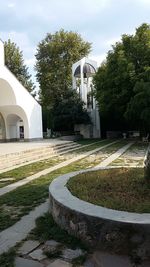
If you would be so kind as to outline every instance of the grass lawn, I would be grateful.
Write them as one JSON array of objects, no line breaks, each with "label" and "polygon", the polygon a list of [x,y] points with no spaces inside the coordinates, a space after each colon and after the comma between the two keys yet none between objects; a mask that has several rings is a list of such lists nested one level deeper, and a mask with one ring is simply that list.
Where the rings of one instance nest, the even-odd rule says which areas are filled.
[{"label": "grass lawn", "polygon": [[[49,253],[51,252],[46,253],[47,257],[51,259],[52,258],[59,258],[61,254],[61,249],[64,248],[65,247],[71,249],[75,249],[79,248],[85,250],[83,251],[88,252],[89,250],[88,246],[86,245],[80,240],[76,237],[69,234],[64,230],[59,227],[55,222],[53,218],[50,214],[51,213],[46,213],[45,215],[38,218],[37,217],[36,223],[36,227],[31,232],[28,236],[27,239],[39,240],[40,243],[43,243],[48,240],[54,240],[61,243],[60,248],[57,252],[53,253],[54,252]],[[72,261],[73,267],[81,266],[85,260],[86,258],[86,254],[78,257]]]},{"label": "grass lawn", "polygon": [[[71,249],[81,248],[82,249],[86,251],[90,251],[89,250],[86,245],[82,243],[79,239],[73,236],[68,234],[65,230],[61,229],[54,221],[50,213],[46,213],[46,214],[40,217],[36,220],[36,226],[31,232],[26,239],[27,240],[39,240],[40,243],[44,243],[46,241],[51,239],[56,240],[56,241],[61,243],[63,248],[65,246]],[[3,253],[0,257],[0,267],[15,267],[14,263],[15,257],[17,254],[17,247],[20,247],[21,243],[14,248],[9,250],[7,253]],[[79,263],[72,266],[77,266],[81,266],[81,265],[85,259],[86,256],[78,257],[75,263]],[[60,256],[60,252],[58,251],[59,252],[45,254],[50,258],[56,258]]]},{"label": "grass lawn", "polygon": [[81,199],[94,204],[113,209],[132,212],[143,213],[150,213],[150,185],[148,185],[144,179],[143,170],[142,168],[118,168],[120,169],[115,169],[96,171],[78,175],[75,177],[71,178],[67,185],[72,194]]},{"label": "grass lawn", "polygon": [[98,139],[95,138],[93,139],[85,139],[77,140],[76,143],[83,145],[92,144],[94,142],[98,142],[102,140],[103,139],[97,138]]},{"label": "grass lawn", "polygon": [[115,140],[111,140],[105,139],[106,140],[102,140],[98,142],[96,141],[94,144],[93,142],[88,146],[84,148],[84,145],[88,145],[88,143],[83,145],[83,147],[78,149],[78,150],[72,152],[70,153],[74,155],[74,156],[79,154],[80,153],[87,152],[91,150],[93,150],[97,148],[105,145],[110,143],[114,141]]},{"label": "grass lawn", "polygon": [[123,140],[118,140],[118,142],[113,144],[109,147],[102,149],[101,152],[105,153],[103,154],[108,153],[110,155],[116,152],[117,150],[126,145],[130,142],[127,141],[122,139]]},{"label": "grass lawn", "polygon": [[[53,166],[63,161],[64,159],[60,157],[55,157],[53,158],[40,161],[30,164],[14,169],[10,171],[5,172],[0,174],[0,189],[1,188],[9,184],[13,183],[17,181],[25,178],[36,173],[45,169]],[[10,181],[1,182],[1,179],[5,179],[3,178],[14,178],[12,179],[14,180]]]},{"label": "grass lawn", "polygon": [[28,239],[39,240],[39,242],[46,242],[44,241],[52,239],[65,245],[72,249],[78,248],[79,247],[83,249],[87,249],[87,247],[86,245],[82,243],[82,241],[77,238],[73,236],[68,234],[67,231],[64,230],[59,227],[55,222],[50,214],[51,213],[46,213],[45,215],[40,217],[36,219],[36,226],[31,232],[28,237]]},{"label": "grass lawn", "polygon": [[16,254],[14,249],[10,249],[7,253],[2,253],[4,254],[0,255],[0,267],[15,267],[14,264],[15,256]]}]

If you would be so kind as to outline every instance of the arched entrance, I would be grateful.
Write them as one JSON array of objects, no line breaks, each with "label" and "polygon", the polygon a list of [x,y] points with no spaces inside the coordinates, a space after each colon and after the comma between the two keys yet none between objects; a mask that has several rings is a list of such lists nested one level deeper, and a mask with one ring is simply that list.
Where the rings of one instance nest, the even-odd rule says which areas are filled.
[{"label": "arched entrance", "polygon": [[5,80],[1,78],[0,79],[0,115],[1,113],[0,120],[0,139],[3,140],[10,140],[15,141],[21,139],[28,139],[29,137],[29,129],[28,120],[25,112],[23,108],[15,103],[17,102],[15,94],[10,84]]},{"label": "arched entrance", "polygon": [[7,130],[9,137],[8,135],[8,139],[14,140],[19,139],[24,139],[24,123],[22,119],[22,118],[15,114],[9,114],[7,117]]},{"label": "arched entrance", "polygon": [[0,140],[5,140],[6,136],[6,132],[4,119],[1,113],[0,114]]}]

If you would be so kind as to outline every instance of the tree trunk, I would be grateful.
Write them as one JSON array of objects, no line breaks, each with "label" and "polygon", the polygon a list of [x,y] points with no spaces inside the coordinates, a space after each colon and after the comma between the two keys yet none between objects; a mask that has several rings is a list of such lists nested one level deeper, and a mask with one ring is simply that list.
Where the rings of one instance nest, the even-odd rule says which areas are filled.
[{"label": "tree trunk", "polygon": [[146,182],[150,182],[150,148],[147,153],[146,158],[144,162],[144,178],[148,181]]}]

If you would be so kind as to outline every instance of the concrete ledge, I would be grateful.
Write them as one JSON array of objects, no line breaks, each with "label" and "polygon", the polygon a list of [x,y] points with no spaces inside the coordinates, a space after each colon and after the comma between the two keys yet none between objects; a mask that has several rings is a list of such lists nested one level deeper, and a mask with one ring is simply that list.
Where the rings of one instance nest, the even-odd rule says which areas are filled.
[{"label": "concrete ledge", "polygon": [[58,138],[61,140],[74,141],[80,140],[83,139],[82,135],[70,135],[66,136],[62,136]]},{"label": "concrete ledge", "polygon": [[140,243],[140,245],[145,247],[146,255],[150,256],[150,214],[141,214],[119,211],[101,207],[81,200],[73,196],[67,188],[66,185],[67,181],[72,177],[78,175],[76,174],[103,169],[118,168],[114,165],[113,167],[97,168],[79,171],[67,174],[60,176],[53,181],[49,187],[50,209],[51,212],[55,221],[64,229],[83,240],[86,244],[99,248],[103,245],[103,248],[108,248],[114,251],[121,251],[125,252],[126,249],[131,247],[135,249],[135,244]]}]

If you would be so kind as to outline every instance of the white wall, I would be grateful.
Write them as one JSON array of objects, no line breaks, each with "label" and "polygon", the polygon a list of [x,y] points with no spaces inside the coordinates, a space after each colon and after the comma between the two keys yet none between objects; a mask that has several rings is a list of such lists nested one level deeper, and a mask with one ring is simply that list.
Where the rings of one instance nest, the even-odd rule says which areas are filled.
[{"label": "white wall", "polygon": [[[42,130],[42,116],[41,107],[38,103],[22,85],[17,79],[9,70],[4,64],[4,49],[2,41],[0,39],[0,110],[2,110],[2,114],[4,115],[6,122],[7,120],[7,116],[10,114],[15,114],[21,118],[23,120],[25,128],[25,137],[26,139],[37,138],[41,138],[43,137]],[[6,133],[7,138],[9,138],[9,133],[8,135],[9,130],[7,126]],[[12,136],[14,132],[14,130],[15,129],[11,130]]]}]

